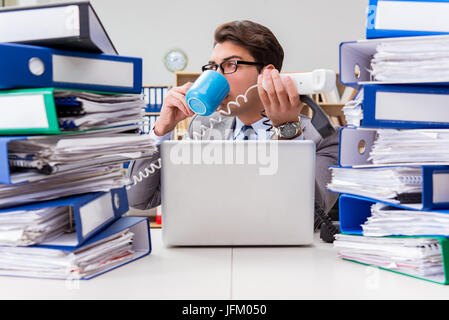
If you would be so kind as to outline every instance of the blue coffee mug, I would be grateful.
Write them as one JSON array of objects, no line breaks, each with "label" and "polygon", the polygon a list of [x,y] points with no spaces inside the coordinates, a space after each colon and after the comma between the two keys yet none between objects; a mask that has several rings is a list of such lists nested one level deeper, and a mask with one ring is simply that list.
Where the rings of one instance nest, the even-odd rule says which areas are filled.
[{"label": "blue coffee mug", "polygon": [[220,104],[228,94],[230,90],[230,86],[227,80],[223,75],[216,71],[208,70],[201,74],[186,93],[186,98],[187,104],[193,112],[199,115],[206,116],[210,115],[215,112]]}]

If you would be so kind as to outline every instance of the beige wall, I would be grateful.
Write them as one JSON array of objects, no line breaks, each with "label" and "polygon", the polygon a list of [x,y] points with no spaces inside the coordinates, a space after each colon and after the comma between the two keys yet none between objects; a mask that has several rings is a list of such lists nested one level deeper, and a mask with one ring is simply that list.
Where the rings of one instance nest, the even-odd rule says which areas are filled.
[{"label": "beige wall", "polygon": [[[187,53],[190,62],[185,71],[199,71],[201,66],[208,61],[212,46],[214,29],[221,23],[234,20],[247,19],[264,24],[276,34],[285,51],[284,71],[294,71],[311,70],[317,68],[330,68],[338,71],[338,47],[340,42],[360,39],[364,38],[365,20],[365,11],[369,0],[229,0],[225,1],[211,0],[173,0],[167,1],[157,0],[90,0],[120,54],[143,57],[144,66],[144,84],[173,84],[174,74],[165,69],[162,59],[166,52],[173,47],[179,47]],[[21,4],[31,4],[58,1],[34,0],[16,0]]]}]

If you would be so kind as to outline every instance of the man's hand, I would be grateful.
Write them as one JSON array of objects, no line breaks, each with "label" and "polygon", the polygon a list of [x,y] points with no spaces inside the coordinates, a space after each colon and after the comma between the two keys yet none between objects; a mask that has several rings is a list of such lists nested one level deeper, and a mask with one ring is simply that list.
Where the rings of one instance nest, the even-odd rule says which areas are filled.
[{"label": "man's hand", "polygon": [[194,116],[194,112],[188,107],[185,96],[192,83],[188,82],[182,86],[174,87],[168,91],[167,95],[165,98],[162,106],[160,115],[156,121],[154,127],[154,131],[157,136],[162,136],[173,130],[179,122],[185,119],[190,116]]},{"label": "man's hand", "polygon": [[[258,78],[258,89],[259,95],[264,107],[266,116],[272,121],[273,126],[278,127],[278,126],[288,122],[297,122],[303,105],[301,101],[296,87],[290,77],[286,77],[285,82],[285,88],[280,77],[278,70],[274,69],[265,69],[263,73]],[[265,83],[266,91],[262,86],[263,81]]]}]

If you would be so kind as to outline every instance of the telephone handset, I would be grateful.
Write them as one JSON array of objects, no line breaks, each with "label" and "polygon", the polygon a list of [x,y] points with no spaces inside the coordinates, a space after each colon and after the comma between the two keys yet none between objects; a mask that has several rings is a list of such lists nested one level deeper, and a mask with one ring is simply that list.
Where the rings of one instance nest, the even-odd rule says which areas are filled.
[{"label": "telephone handset", "polygon": [[[317,69],[311,72],[301,73],[281,73],[280,76],[282,82],[284,83],[286,76],[290,77],[295,85],[300,95],[305,95],[331,92],[336,89],[336,74],[333,70],[327,69]],[[263,82],[262,85],[265,90],[265,82]]]}]

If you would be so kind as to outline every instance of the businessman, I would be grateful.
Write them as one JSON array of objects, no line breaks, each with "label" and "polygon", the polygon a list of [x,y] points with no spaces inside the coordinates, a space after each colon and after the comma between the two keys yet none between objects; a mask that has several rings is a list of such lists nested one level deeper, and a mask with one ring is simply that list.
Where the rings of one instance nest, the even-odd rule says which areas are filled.
[{"label": "businessman", "polygon": [[[336,133],[324,140],[307,117],[300,115],[303,104],[300,100],[296,87],[290,78],[285,79],[285,88],[282,83],[279,74],[282,67],[284,52],[277,39],[269,29],[259,24],[249,21],[234,21],[220,26],[215,30],[213,50],[208,63],[203,66],[202,70],[214,70],[224,75],[230,84],[230,92],[216,112],[209,117],[195,116],[186,103],[185,95],[192,83],[170,89],[164,101],[160,115],[154,126],[152,134],[159,144],[169,138],[177,123],[193,115],[186,137],[206,140],[215,139],[237,140],[298,139],[314,140],[316,146],[316,166],[315,203],[326,212],[330,211],[338,196],[326,190],[326,185],[331,179],[328,166],[337,164],[338,150],[338,137]],[[157,169],[153,174],[132,186],[128,193],[130,205],[139,209],[148,209],[159,205],[161,200],[160,173]],[[159,160],[159,152],[155,152],[153,159],[135,161],[130,166],[128,172],[130,178]],[[226,105],[256,83],[258,87],[248,92],[247,101],[239,106],[231,105],[229,111]],[[226,113],[224,117],[219,115],[220,109]],[[265,90],[261,85],[265,80]],[[265,130],[272,126],[272,130]]]}]

